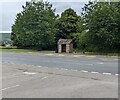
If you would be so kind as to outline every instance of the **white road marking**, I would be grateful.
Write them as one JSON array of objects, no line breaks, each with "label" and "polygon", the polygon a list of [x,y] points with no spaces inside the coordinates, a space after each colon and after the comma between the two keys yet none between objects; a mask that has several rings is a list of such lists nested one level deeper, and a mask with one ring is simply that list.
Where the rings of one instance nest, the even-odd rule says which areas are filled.
[{"label": "white road marking", "polygon": [[102,73],[105,75],[111,75],[111,73]]},{"label": "white road marking", "polygon": [[42,79],[46,79],[48,77],[42,77],[44,78],[40,78]]},{"label": "white road marking", "polygon": [[37,67],[41,67],[43,66],[39,66]]},{"label": "white road marking", "polygon": [[27,72],[23,72],[24,74],[31,75],[35,75],[37,73]]},{"label": "white road marking", "polygon": [[105,64],[101,62],[100,62],[99,64]]},{"label": "white road marking", "polygon": [[89,71],[81,70],[83,72],[87,72]]},{"label": "white road marking", "polygon": [[13,88],[20,86],[21,85],[16,85],[14,86],[8,87],[0,90],[1,91],[3,91],[8,89]]},{"label": "white road marking", "polygon": [[100,73],[98,72],[90,72],[93,73]]},{"label": "white road marking", "polygon": [[115,74],[117,76],[120,74]]}]

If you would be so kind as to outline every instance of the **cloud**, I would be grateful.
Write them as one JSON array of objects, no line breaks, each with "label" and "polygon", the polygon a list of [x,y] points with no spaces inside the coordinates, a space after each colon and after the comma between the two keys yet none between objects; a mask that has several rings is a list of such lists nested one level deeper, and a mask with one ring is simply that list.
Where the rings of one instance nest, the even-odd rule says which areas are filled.
[{"label": "cloud", "polygon": [[81,9],[85,3],[83,2],[53,2],[52,5],[53,3],[53,8],[56,8],[56,12],[57,14],[61,14],[65,9],[70,8],[74,9],[79,16],[81,14],[81,10],[83,9]]},{"label": "cloud", "polygon": [[[4,1],[5,2],[0,2],[0,4],[2,3],[2,11],[0,11],[0,15],[2,16],[2,30],[0,27],[0,31],[11,31],[11,27],[15,20],[17,13],[21,12],[22,10],[22,5],[26,4],[25,3],[25,0],[19,0],[19,2],[16,2],[16,0],[9,0],[9,3],[8,0],[4,0]],[[73,2],[73,0],[70,1],[72,2],[68,2],[69,1],[71,0],[68,0],[66,3],[65,1],[61,2],[63,1],[59,2],[54,2],[57,0],[48,0],[46,1],[50,1],[51,4],[52,2],[53,8],[56,8],[56,12],[54,13],[58,14],[62,14],[60,13],[63,12],[65,9],[70,8],[74,9],[77,13],[79,16],[81,12],[81,8],[83,7],[84,3],[85,2]],[[30,0],[26,0],[28,1]]]},{"label": "cloud", "polygon": [[2,14],[1,12],[2,16],[2,32],[3,30],[6,31],[10,31],[11,29],[12,24],[13,24],[16,17],[16,14],[20,12],[22,9],[22,5],[26,4],[24,3],[26,2],[2,2]]}]

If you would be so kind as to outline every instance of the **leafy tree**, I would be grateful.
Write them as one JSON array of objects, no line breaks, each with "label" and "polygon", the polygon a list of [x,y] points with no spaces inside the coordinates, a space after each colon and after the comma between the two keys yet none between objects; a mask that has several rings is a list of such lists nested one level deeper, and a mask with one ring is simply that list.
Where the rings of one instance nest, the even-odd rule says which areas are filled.
[{"label": "leafy tree", "polygon": [[[82,45],[85,43],[87,44],[86,48],[91,51],[119,51],[120,49],[120,17],[119,3],[117,1],[116,3],[112,2],[108,3],[109,2],[89,2],[87,5],[86,3],[83,9],[82,17],[84,20],[85,30],[87,35],[83,36],[85,35],[80,36],[79,39],[80,42],[77,44]],[[82,42],[83,38],[84,38],[84,42]]]},{"label": "leafy tree", "polygon": [[63,12],[62,12],[61,16],[58,20],[56,25],[57,27],[57,31],[56,38],[57,40],[61,38],[66,39],[71,39],[74,32],[75,34],[77,31],[77,25],[78,17],[76,13],[73,9],[69,8],[70,9],[67,9]]},{"label": "leafy tree", "polygon": [[[73,9],[70,8],[66,9],[63,13],[62,11],[61,17],[59,17],[56,23],[57,32],[56,35],[56,44],[57,42],[60,38],[65,39],[72,39],[73,41],[73,47],[76,48],[77,46],[77,41],[78,37],[77,37],[79,33],[81,33],[83,29],[83,24],[82,26],[83,23],[81,17],[77,15],[75,11]],[[56,46],[57,48],[57,43]]]},{"label": "leafy tree", "polygon": [[81,48],[81,49],[83,48],[79,47],[80,45],[78,44],[80,44],[79,40],[81,36],[84,31],[83,20],[80,16],[78,16],[78,20],[76,24],[77,29],[76,33],[73,33],[72,38],[73,38],[74,46],[75,50],[77,47],[78,49]]},{"label": "leafy tree", "polygon": [[52,5],[48,2],[45,2],[41,1],[37,2],[31,1],[33,2],[26,2],[26,4],[27,5],[23,6],[23,11],[17,14],[15,22],[13,26],[12,27],[12,36],[13,44],[21,48],[32,48],[40,50],[43,49],[53,49],[55,42],[55,35],[56,31],[55,26],[56,17],[54,12],[56,11],[52,9]]}]

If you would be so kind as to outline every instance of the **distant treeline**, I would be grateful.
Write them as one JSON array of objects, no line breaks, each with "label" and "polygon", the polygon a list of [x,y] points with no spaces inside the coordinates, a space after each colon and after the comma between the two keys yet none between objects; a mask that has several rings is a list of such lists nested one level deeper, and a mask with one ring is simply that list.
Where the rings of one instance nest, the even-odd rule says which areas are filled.
[{"label": "distant treeline", "polygon": [[30,1],[32,2],[26,2],[26,6],[22,6],[24,10],[17,14],[15,22],[13,26],[12,27],[12,37],[13,45],[14,45],[20,48],[30,48],[40,50],[56,50],[57,48],[57,42],[60,38],[67,39],[73,39],[74,49],[95,52],[119,52],[120,50],[120,2],[89,2],[87,5],[86,3],[82,9],[82,11],[81,16],[78,16],[74,10],[70,8],[69,8],[62,12],[61,16],[57,15],[56,17],[55,13],[55,9],[52,9],[52,5],[48,2],[38,1],[40,2],[34,2]]}]

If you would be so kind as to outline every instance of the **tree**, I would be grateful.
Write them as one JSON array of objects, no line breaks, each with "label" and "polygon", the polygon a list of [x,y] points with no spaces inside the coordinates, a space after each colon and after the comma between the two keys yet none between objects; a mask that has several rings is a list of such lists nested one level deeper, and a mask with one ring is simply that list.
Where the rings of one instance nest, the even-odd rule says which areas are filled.
[{"label": "tree", "polygon": [[105,2],[89,2],[87,5],[86,3],[83,9],[82,18],[84,19],[84,23],[86,32],[87,35],[80,37],[80,39],[83,38],[85,38],[87,44],[87,48],[92,51],[115,51],[113,52],[120,50],[120,27],[119,29],[120,21],[120,16],[119,3],[117,2],[109,2],[111,3]]},{"label": "tree", "polygon": [[12,36],[13,44],[17,46],[17,47],[24,48],[31,48],[40,50],[45,49],[52,49],[54,48],[55,40],[55,35],[56,31],[55,26],[56,17],[54,12],[56,11],[53,8],[52,10],[52,6],[49,2],[45,2],[41,1],[37,2],[31,1],[33,2],[26,2],[26,4],[27,5],[23,6],[23,11],[17,14],[15,22],[13,26],[12,27]]},{"label": "tree", "polygon": [[61,16],[58,20],[56,25],[57,27],[57,31],[56,38],[57,40],[61,38],[66,39],[71,39],[73,35],[73,33],[76,33],[77,31],[77,25],[78,17],[76,13],[73,9],[69,8],[70,9],[67,9],[63,12],[62,12]]}]

